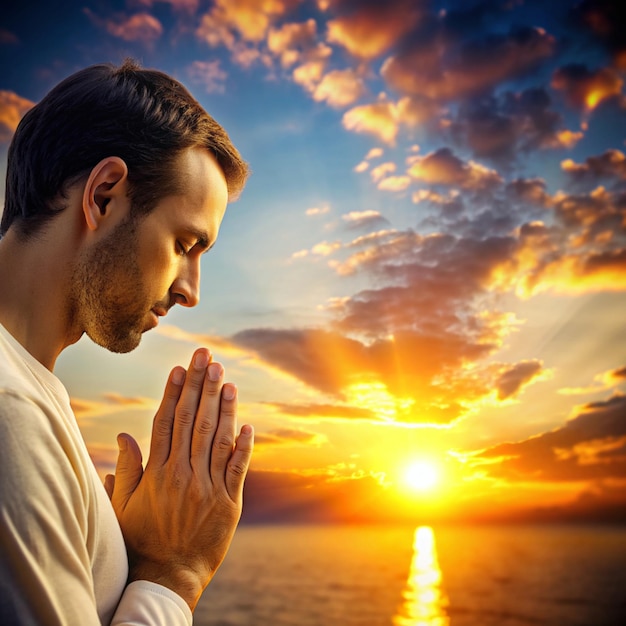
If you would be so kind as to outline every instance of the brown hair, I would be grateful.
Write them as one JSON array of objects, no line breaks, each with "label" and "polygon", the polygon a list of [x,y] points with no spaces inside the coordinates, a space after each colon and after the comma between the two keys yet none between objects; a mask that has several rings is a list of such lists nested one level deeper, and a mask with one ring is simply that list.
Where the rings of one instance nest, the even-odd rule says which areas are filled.
[{"label": "brown hair", "polygon": [[129,194],[135,214],[145,214],[152,210],[160,198],[178,192],[178,180],[171,173],[172,164],[181,151],[189,147],[202,146],[214,154],[225,176],[230,200],[236,198],[245,184],[249,169],[224,130],[200,105],[183,85],[163,72],[142,68],[133,60],[126,60],[120,67],[104,64],[90,66],[71,75],[56,86],[35,106],[26,113],[17,128],[9,148],[8,157],[5,207],[0,225],[0,234],[4,234],[14,222],[23,237],[30,237],[65,207],[61,201],[67,188],[88,174],[99,161],[108,156],[119,156],[128,166]]}]

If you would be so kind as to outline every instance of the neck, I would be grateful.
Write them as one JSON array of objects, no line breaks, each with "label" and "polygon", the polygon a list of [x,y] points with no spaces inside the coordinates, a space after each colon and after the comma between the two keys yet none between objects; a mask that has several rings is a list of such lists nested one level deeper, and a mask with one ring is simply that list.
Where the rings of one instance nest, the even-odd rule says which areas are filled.
[{"label": "neck", "polygon": [[70,241],[64,246],[59,244],[59,235],[63,236],[63,229],[53,227],[40,236],[25,241],[19,238],[13,226],[0,241],[0,322],[15,339],[35,358],[52,372],[61,350],[80,339],[82,332],[72,327],[71,312],[68,308],[70,279],[72,274],[72,257],[63,255],[63,250],[73,250]]}]

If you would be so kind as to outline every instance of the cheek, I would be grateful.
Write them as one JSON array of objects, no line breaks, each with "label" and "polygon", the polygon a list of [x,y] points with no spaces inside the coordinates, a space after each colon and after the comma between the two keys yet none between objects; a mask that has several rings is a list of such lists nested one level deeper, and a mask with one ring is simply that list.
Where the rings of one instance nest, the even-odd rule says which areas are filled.
[{"label": "cheek", "polygon": [[145,289],[159,297],[163,296],[167,292],[174,281],[178,270],[179,258],[173,252],[169,252],[162,248],[153,247],[149,253],[141,253],[139,261]]}]

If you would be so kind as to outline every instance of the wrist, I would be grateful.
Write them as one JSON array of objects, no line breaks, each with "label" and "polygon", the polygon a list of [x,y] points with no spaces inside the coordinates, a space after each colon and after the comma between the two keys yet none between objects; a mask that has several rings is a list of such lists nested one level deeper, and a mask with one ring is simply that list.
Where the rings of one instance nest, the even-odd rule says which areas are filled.
[{"label": "wrist", "polygon": [[148,562],[144,561],[130,566],[128,579],[128,583],[141,580],[152,582],[168,588],[181,597],[189,606],[193,613],[206,584],[201,582],[198,574],[189,568],[170,564]]}]

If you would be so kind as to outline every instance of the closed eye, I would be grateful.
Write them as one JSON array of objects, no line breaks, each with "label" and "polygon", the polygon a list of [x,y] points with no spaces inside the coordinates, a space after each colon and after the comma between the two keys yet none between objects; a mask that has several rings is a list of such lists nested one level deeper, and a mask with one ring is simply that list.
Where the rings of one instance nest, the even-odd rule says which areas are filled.
[{"label": "closed eye", "polygon": [[182,243],[180,241],[176,241],[176,247],[177,253],[181,256],[185,256],[189,253],[189,249]]}]

